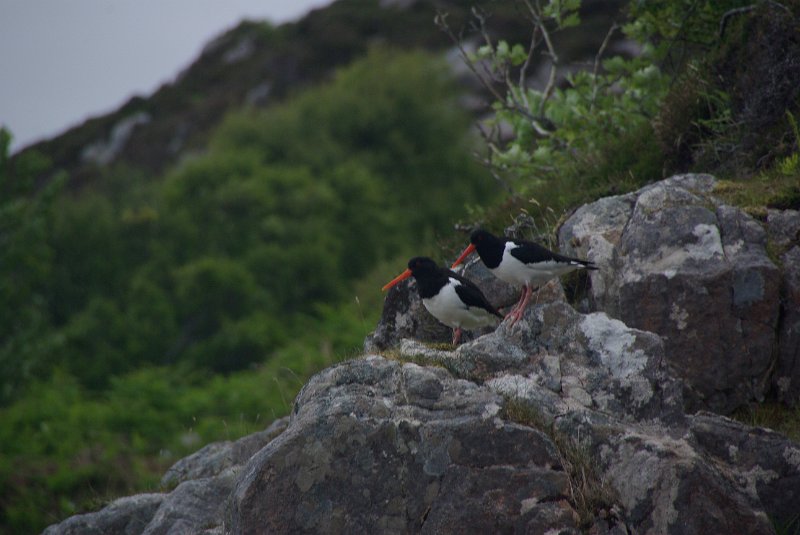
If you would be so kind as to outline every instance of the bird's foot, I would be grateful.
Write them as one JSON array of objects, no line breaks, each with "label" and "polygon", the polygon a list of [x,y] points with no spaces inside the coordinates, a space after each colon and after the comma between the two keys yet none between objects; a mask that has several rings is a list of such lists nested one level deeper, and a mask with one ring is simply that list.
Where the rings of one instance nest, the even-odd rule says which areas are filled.
[{"label": "bird's foot", "polygon": [[513,327],[521,318],[524,312],[524,310],[517,308],[506,316],[506,320],[510,319],[509,327]]},{"label": "bird's foot", "polygon": [[457,346],[460,340],[462,332],[460,328],[456,328],[453,332],[453,337],[452,344],[453,346]]},{"label": "bird's foot", "polygon": [[533,290],[527,286],[523,287],[523,292],[520,299],[509,314],[506,317],[506,319],[511,318],[510,326],[515,325],[523,316],[529,302]]}]

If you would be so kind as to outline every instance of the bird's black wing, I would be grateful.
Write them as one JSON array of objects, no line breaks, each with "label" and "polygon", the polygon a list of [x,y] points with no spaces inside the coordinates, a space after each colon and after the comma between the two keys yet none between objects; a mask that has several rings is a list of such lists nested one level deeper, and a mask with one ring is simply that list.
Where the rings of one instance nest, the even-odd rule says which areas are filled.
[{"label": "bird's black wing", "polygon": [[522,262],[528,264],[532,264],[551,261],[569,264],[577,264],[589,269],[597,269],[592,262],[575,258],[565,256],[554,252],[534,242],[519,240],[513,240],[518,247],[511,249],[510,254]]},{"label": "bird's black wing", "polygon": [[452,271],[448,270],[448,276],[457,280],[462,284],[455,286],[455,291],[459,297],[467,306],[481,308],[498,317],[503,317],[489,302],[481,291],[474,283]]}]

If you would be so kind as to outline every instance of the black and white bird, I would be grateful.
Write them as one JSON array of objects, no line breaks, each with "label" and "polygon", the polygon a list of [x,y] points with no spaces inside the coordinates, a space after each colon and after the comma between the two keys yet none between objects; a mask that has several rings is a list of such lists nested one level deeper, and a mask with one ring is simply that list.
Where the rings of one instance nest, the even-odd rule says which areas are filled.
[{"label": "black and white bird", "polygon": [[592,262],[561,255],[533,242],[498,237],[480,228],[472,232],[469,245],[451,267],[454,268],[466,259],[472,252],[476,251],[484,264],[495,276],[507,283],[524,289],[520,299],[507,316],[512,318],[512,325],[518,321],[522,316],[534,289],[552,279],[578,269],[597,270]]},{"label": "black and white bird", "polygon": [[385,291],[410,276],[415,277],[419,294],[426,309],[440,322],[454,329],[453,346],[459,343],[462,328],[470,330],[480,327],[493,325],[503,317],[490,303],[475,284],[450,270],[439,266],[429,257],[414,257],[408,263],[408,268],[381,289]]}]

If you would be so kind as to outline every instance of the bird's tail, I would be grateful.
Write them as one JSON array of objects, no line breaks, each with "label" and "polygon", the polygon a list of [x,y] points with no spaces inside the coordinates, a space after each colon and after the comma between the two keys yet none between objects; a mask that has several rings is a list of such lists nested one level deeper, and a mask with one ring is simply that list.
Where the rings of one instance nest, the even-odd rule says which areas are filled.
[{"label": "bird's tail", "polygon": [[600,269],[595,265],[595,263],[590,261],[573,258],[569,260],[571,264],[580,266],[588,270],[596,270]]}]

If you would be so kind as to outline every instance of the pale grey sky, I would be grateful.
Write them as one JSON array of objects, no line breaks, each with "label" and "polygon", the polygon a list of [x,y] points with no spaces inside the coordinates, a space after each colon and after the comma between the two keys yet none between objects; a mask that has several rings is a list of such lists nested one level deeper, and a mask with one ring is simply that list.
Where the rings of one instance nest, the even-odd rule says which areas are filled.
[{"label": "pale grey sky", "polygon": [[329,4],[328,0],[0,0],[0,123],[13,133],[12,152],[36,141],[54,136],[92,116],[100,115],[116,108],[133,95],[149,95],[163,83],[174,79],[175,75],[197,57],[206,42],[245,18],[270,20],[276,24],[299,18],[313,8]]}]

